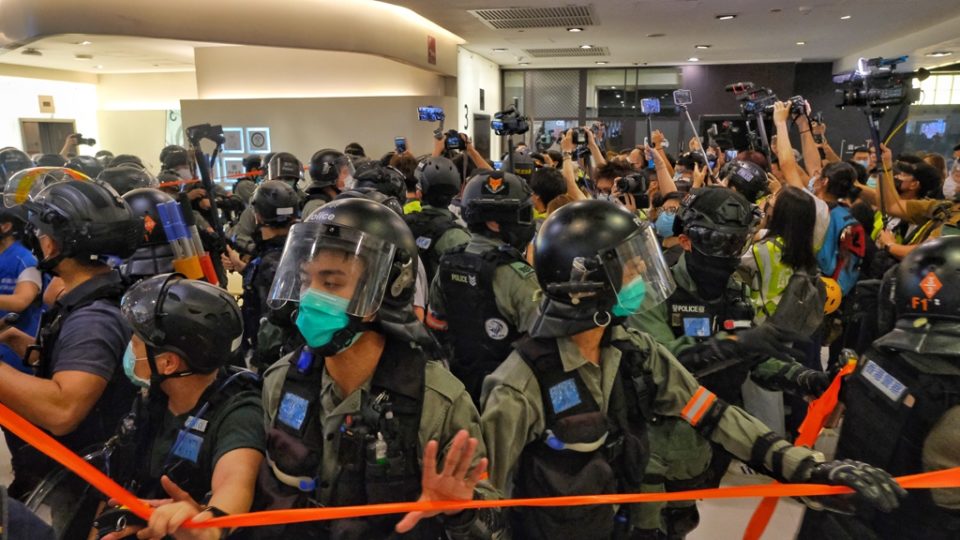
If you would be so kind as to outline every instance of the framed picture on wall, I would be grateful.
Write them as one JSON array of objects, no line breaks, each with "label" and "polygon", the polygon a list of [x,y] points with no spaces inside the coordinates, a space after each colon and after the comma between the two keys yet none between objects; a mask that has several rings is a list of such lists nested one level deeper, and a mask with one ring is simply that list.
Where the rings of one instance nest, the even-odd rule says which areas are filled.
[{"label": "framed picture on wall", "polygon": [[243,159],[239,157],[225,157],[222,159],[223,163],[223,174],[221,178],[221,183],[227,184],[231,184],[235,183],[237,179],[243,176],[245,172],[243,164]]},{"label": "framed picture on wall", "polygon": [[235,127],[223,127],[224,138],[223,153],[239,153],[241,154],[245,152],[244,146],[244,137],[243,128]]},{"label": "framed picture on wall", "polygon": [[259,127],[255,128],[246,128],[246,137],[247,147],[250,153],[268,153],[271,151],[270,138],[270,129],[267,127]]}]

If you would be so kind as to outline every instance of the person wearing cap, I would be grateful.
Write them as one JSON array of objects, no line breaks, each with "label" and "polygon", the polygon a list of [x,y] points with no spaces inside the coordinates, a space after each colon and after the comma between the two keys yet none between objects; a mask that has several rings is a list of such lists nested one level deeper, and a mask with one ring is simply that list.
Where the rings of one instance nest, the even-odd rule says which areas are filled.
[{"label": "person wearing cap", "polygon": [[136,283],[123,297],[120,310],[134,332],[124,354],[123,370],[130,382],[142,389],[132,414],[135,429],[120,428],[118,438],[128,437],[112,457],[110,470],[113,478],[133,489],[136,496],[158,502],[146,526],[116,527],[123,513],[108,509],[97,518],[97,529],[113,531],[103,538],[113,540],[129,537],[159,539],[172,535],[179,539],[216,540],[227,533],[216,528],[180,530],[181,525],[191,518],[197,521],[249,511],[253,500],[256,479],[267,443],[257,376],[244,370],[233,374],[224,369],[241,354],[240,342],[243,329],[240,309],[230,293],[206,282],[187,279],[179,274],[161,274]]}]

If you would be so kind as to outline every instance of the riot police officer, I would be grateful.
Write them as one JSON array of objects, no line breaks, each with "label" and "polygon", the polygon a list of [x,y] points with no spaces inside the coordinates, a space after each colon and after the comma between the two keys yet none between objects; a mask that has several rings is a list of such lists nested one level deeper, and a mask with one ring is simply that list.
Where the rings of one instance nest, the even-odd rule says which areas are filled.
[{"label": "riot police officer", "polygon": [[[0,365],[0,401],[34,424],[50,432],[67,447],[78,452],[109,437],[123,413],[129,409],[136,390],[123,375],[121,360],[131,331],[121,316],[118,304],[124,289],[120,275],[103,262],[108,257],[125,257],[131,255],[142,235],[142,223],[133,215],[129,206],[110,188],[92,181],[71,179],[85,177],[68,169],[59,170],[60,175],[28,168],[14,176],[5,187],[5,201],[9,204],[19,203],[27,212],[30,231],[38,237],[43,256],[37,268],[57,274],[63,281],[65,290],[46,314],[37,339],[15,328],[9,328],[0,333],[0,340],[29,363],[37,363],[37,378],[20,372],[7,365]],[[11,490],[15,496],[21,496],[50,469],[53,463],[30,448],[15,449],[16,480]]]},{"label": "riot police officer", "polygon": [[[292,227],[271,294],[271,303],[298,302],[296,323],[308,344],[303,350],[276,363],[265,375],[264,404],[268,419],[267,465],[260,471],[260,508],[331,506],[412,500],[459,500],[495,496],[480,480],[486,469],[485,451],[478,432],[479,416],[462,384],[421,347],[432,340],[411,309],[417,262],[415,241],[398,214],[373,200],[352,198],[333,201]],[[498,512],[483,509],[428,519],[429,514],[409,515],[398,524],[389,517],[345,520],[256,529],[256,538],[387,538],[395,528],[402,533],[413,529],[412,538],[436,538],[445,532],[449,538],[488,538],[499,529]],[[440,475],[436,470],[438,444],[446,450],[446,466]]]},{"label": "riot police officer", "polygon": [[263,173],[262,168],[262,157],[256,153],[243,158],[242,163],[246,174],[235,182],[233,188],[233,192],[245,205],[249,204],[251,198],[259,183]]},{"label": "riot police officer", "polygon": [[529,187],[517,176],[499,171],[488,171],[479,174],[470,180],[464,189],[461,202],[462,216],[472,234],[470,242],[465,246],[447,252],[441,256],[439,269],[431,285],[427,324],[452,346],[451,370],[465,385],[475,401],[479,400],[483,378],[495,369],[510,353],[512,342],[528,329],[536,312],[535,296],[538,290],[533,269],[526,263],[522,253],[534,235],[533,209]]},{"label": "riot police officer", "polygon": [[[133,440],[114,455],[111,469],[114,479],[135,489],[135,495],[148,499],[173,499],[155,509],[140,538],[158,538],[178,532],[180,524],[204,512],[216,516],[249,511],[253,499],[257,473],[261,463],[266,440],[258,385],[247,382],[257,377],[248,371],[231,375],[222,369],[240,355],[240,338],[243,330],[240,310],[231,294],[206,282],[186,279],[180,274],[161,274],[136,283],[122,298],[121,312],[134,331],[124,355],[123,370],[132,383],[148,390],[145,398],[142,394],[131,418],[135,432],[123,434]],[[99,516],[98,528],[114,531],[122,511]],[[222,539],[219,529],[195,530],[189,538]],[[110,540],[125,538],[141,527],[126,527],[105,537]]]},{"label": "riot police officer", "polygon": [[120,266],[120,272],[126,283],[130,285],[143,278],[173,272],[174,251],[165,233],[157,205],[174,202],[173,197],[157,189],[145,187],[128,191],[122,197],[129,206],[134,216],[143,222],[143,235],[138,247]]},{"label": "riot police officer", "polygon": [[132,163],[124,163],[120,165],[103,169],[98,176],[90,178],[95,178],[110,185],[116,192],[122,196],[133,190],[144,188],[156,188],[158,184],[157,180],[148,172],[144,169]]},{"label": "riot police officer", "polygon": [[[484,383],[482,429],[492,457],[490,465],[491,482],[508,497],[529,497],[638,492],[646,459],[645,429],[654,415],[679,418],[728,451],[779,480],[789,482],[820,482],[850,486],[865,500],[887,511],[897,506],[899,497],[905,494],[887,473],[860,462],[821,462],[819,453],[789,444],[756,419],[717,397],[677,363],[670,353],[648,335],[623,326],[624,318],[640,309],[649,309],[669,296],[674,286],[650,225],[610,202],[593,200],[570,203],[546,218],[534,245],[537,276],[544,294],[537,320],[515,351]],[[616,517],[612,506],[588,506],[572,508],[518,508],[512,511],[513,535],[518,538],[658,538],[658,532],[638,530],[635,507],[623,506]]]},{"label": "riot police officer", "polygon": [[[301,162],[292,154],[285,152],[280,152],[272,155],[267,164],[267,180],[278,180],[286,183],[295,190],[303,177],[303,167]],[[254,235],[258,229],[253,207],[249,205],[243,210],[234,226],[229,229],[228,236],[241,254],[248,256],[255,252],[256,246],[254,240]],[[303,198],[302,193],[298,192],[298,196],[302,202]]]},{"label": "riot police officer", "polygon": [[80,155],[72,158],[67,162],[66,167],[82,173],[91,178],[98,178],[99,174],[105,169],[94,156]]},{"label": "riot police officer", "polygon": [[[269,180],[260,184],[251,200],[260,234],[255,237],[256,251],[248,263],[243,262],[235,251],[229,249],[230,257],[224,257],[224,266],[243,274],[243,292],[244,349],[253,351],[251,365],[263,371],[279,358],[279,350],[283,344],[283,328],[290,326],[287,320],[272,322],[277,318],[289,318],[289,313],[284,312],[273,314],[266,304],[270,290],[290,228],[300,217],[300,201],[297,192],[285,182]],[[261,331],[264,339],[260,341]]]},{"label": "riot police officer", "polygon": [[[958,323],[958,275],[960,255],[960,237],[948,236],[921,244],[904,259],[896,270],[892,297],[897,320],[895,328],[877,340],[859,361],[855,372],[845,380],[841,396],[845,411],[836,458],[863,460],[884,468],[897,476],[960,466],[956,451],[960,442],[960,351],[957,347]],[[833,508],[843,513],[824,512],[806,516],[798,538],[877,539],[916,539],[945,540],[960,537],[960,517],[956,488],[912,493],[897,512],[886,515],[862,511],[850,515],[850,508]]]},{"label": "riot police officer", "polygon": [[404,218],[416,240],[421,259],[426,267],[427,280],[432,280],[436,274],[442,253],[466,244],[470,241],[470,234],[458,222],[448,208],[454,196],[459,195],[461,184],[460,174],[449,159],[441,157],[430,157],[420,163],[414,173],[419,184],[422,197],[421,211],[407,214]]},{"label": "riot police officer", "polygon": [[332,149],[323,149],[316,152],[311,158],[309,173],[311,181],[303,190],[306,194],[302,215],[307,216],[322,205],[333,200],[344,187],[344,182],[346,178],[352,175],[352,165],[347,155]]},{"label": "riot police officer", "polygon": [[25,169],[32,168],[34,165],[31,159],[25,152],[13,147],[0,148],[0,181],[4,185],[16,173]]}]

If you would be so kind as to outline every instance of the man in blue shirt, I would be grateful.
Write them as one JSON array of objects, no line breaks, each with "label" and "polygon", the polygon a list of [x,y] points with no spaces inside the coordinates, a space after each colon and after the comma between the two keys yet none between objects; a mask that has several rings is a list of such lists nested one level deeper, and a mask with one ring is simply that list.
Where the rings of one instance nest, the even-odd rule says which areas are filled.
[{"label": "man in blue shirt", "polygon": [[[41,306],[38,300],[42,287],[41,275],[37,267],[37,261],[32,252],[17,240],[17,233],[22,232],[22,222],[11,209],[1,209],[0,214],[0,318],[12,313],[19,313],[19,319],[13,326],[25,333],[35,337],[39,329],[41,313]],[[0,360],[26,373],[32,373],[31,369],[23,363],[21,357],[4,344],[0,344]]]}]

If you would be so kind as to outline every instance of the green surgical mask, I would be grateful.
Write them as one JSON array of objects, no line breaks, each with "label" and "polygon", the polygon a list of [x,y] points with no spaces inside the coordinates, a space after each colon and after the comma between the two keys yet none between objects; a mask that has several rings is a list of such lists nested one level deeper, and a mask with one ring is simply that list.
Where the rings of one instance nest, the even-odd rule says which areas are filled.
[{"label": "green surgical mask", "polygon": [[310,347],[318,348],[328,344],[332,340],[335,333],[347,327],[349,323],[349,318],[346,312],[349,303],[347,299],[311,288],[301,296],[296,325]]},{"label": "green surgical mask", "polygon": [[642,277],[638,276],[621,288],[618,294],[618,301],[611,311],[614,316],[619,317],[626,317],[635,313],[639,309],[642,304],[646,294],[646,284]]}]

